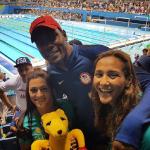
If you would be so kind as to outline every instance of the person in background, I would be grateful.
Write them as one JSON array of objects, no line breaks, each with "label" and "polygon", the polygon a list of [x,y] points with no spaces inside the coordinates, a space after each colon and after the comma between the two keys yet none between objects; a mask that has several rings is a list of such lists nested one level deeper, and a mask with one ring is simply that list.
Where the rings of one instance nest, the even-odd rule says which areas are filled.
[{"label": "person in background", "polygon": [[[0,97],[2,101],[8,108],[9,109],[15,110],[15,106],[12,105],[9,100],[7,96],[7,93],[4,93],[3,90],[0,89],[0,94],[1,92]],[[4,84],[4,79],[3,81],[4,77],[4,73],[0,72],[0,85],[3,84]]]},{"label": "person in background", "polygon": [[149,49],[145,48],[142,50],[143,54],[143,55],[147,55],[148,50]]},{"label": "person in background", "polygon": [[[100,131],[102,138],[103,136],[104,142],[99,147],[99,149],[106,150],[108,150],[111,146],[111,142],[115,140],[115,137],[118,131],[118,129],[121,123],[125,117],[138,103],[140,98],[139,93],[140,95],[140,89],[135,75],[133,66],[129,55],[119,50],[113,50],[104,53],[100,55],[99,56],[96,61],[94,77],[93,82],[93,86],[91,94],[91,97],[93,101],[95,110],[95,124]],[[125,150],[127,148],[134,149],[130,146],[126,146]]]},{"label": "person in background", "polygon": [[[25,95],[26,87],[26,81],[27,75],[31,72],[33,68],[30,60],[26,57],[21,57],[16,60],[16,64],[15,67],[17,68],[19,75],[15,77],[13,77],[6,81],[7,82],[0,83],[0,88],[2,91],[6,91],[11,89],[15,91],[16,95],[16,104],[17,110],[20,110],[15,114],[18,114],[15,119],[18,123],[19,127],[21,125],[22,119],[21,119],[24,114],[26,110],[26,99]],[[18,119],[20,119],[19,123],[18,120]]]},{"label": "person in background", "polygon": [[75,117],[72,128],[80,128],[84,132],[88,146],[88,148],[92,150],[92,147],[97,143],[99,143],[99,138],[95,136],[95,130],[93,133],[94,124],[93,115],[94,117],[94,112],[91,101],[89,97],[89,93],[91,89],[93,75],[94,69],[93,65],[93,61],[97,56],[98,54],[108,50],[108,47],[102,45],[98,45],[89,47],[83,47],[76,45],[71,45],[66,41],[66,37],[64,36],[63,31],[59,24],[50,16],[41,16],[36,19],[32,22],[30,27],[31,41],[35,43],[41,54],[44,58],[46,60],[49,62],[49,66],[48,70],[50,78],[49,82],[53,87],[54,89],[55,101],[59,103],[62,99],[66,102],[62,104],[65,105],[71,103],[73,108],[73,112],[75,112]]},{"label": "person in background", "polygon": [[30,147],[33,141],[39,139],[45,139],[46,137],[43,129],[41,123],[41,115],[52,111],[53,109],[54,111],[53,102],[52,93],[50,88],[47,83],[47,80],[48,76],[47,72],[39,68],[35,68],[28,76],[27,80],[26,95],[27,104],[27,108],[24,119],[23,124],[24,131],[22,137],[21,135],[19,139],[21,146],[21,150],[28,150],[32,149]]},{"label": "person in background", "polygon": [[[40,139],[46,139],[46,135],[41,124],[41,116],[52,111],[57,110],[55,109],[60,108],[64,109],[61,107],[59,107],[59,104],[55,104],[54,101],[53,90],[52,86],[47,82],[48,78],[48,73],[45,71],[39,68],[34,68],[33,72],[28,75],[26,92],[27,108],[24,119],[23,124],[24,130],[25,128],[25,132],[23,135],[20,139],[22,150],[26,149],[30,149],[30,146],[33,141]],[[67,114],[69,120],[70,120],[70,116],[68,116],[69,113],[65,113]],[[73,145],[73,141],[72,139],[72,143]]]},{"label": "person in background", "polygon": [[[5,104],[7,101],[5,98],[6,96],[3,91],[0,90],[0,125],[2,125],[6,124],[6,122],[5,118],[8,111],[8,109]],[[5,82],[3,81],[4,75],[1,71],[0,74],[0,83]],[[10,104],[9,106],[11,106]]]}]

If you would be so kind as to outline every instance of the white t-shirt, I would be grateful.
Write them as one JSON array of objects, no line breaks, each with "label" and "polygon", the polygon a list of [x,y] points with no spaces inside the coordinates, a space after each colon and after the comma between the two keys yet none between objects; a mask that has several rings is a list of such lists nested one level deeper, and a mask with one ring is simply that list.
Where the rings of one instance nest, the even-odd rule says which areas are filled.
[{"label": "white t-shirt", "polygon": [[0,84],[0,88],[5,91],[10,90],[10,89],[15,90],[16,94],[16,106],[23,112],[25,112],[27,107],[26,96],[26,83],[23,82],[21,77],[19,76],[20,75],[16,76],[7,80],[6,82],[1,82]]}]

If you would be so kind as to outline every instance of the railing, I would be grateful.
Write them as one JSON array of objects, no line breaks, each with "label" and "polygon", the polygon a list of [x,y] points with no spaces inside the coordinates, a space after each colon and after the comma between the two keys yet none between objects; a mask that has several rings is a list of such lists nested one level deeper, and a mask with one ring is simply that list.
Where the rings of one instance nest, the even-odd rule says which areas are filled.
[{"label": "railing", "polygon": [[[117,22],[118,21],[126,22],[127,19],[128,25],[129,28],[130,24],[130,18],[122,17],[116,17]],[[123,20],[124,20],[125,21],[123,21]]]},{"label": "railing", "polygon": [[[140,18],[147,23],[145,24],[145,32],[147,27],[148,27],[148,21],[149,21],[149,17],[148,16],[135,16],[135,18]],[[144,18],[142,19],[142,18]],[[144,19],[144,20],[143,19]]]}]

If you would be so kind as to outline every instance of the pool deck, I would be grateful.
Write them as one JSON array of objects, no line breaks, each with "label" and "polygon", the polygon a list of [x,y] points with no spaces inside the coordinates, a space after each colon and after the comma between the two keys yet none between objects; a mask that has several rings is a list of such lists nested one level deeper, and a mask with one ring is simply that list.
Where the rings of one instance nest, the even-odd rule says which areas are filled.
[{"label": "pool deck", "polygon": [[134,39],[130,39],[126,41],[120,42],[115,43],[109,46],[111,48],[119,48],[131,45],[138,43],[144,42],[145,41],[149,41],[150,39],[150,34],[146,34],[148,35],[143,35],[138,38]]}]

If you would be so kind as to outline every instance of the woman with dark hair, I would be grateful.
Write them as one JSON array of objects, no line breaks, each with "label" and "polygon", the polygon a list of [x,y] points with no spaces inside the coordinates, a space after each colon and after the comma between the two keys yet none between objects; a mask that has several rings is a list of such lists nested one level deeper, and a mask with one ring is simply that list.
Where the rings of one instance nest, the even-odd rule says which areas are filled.
[{"label": "woman with dark hair", "polygon": [[22,150],[29,150],[30,148],[31,143],[35,140],[40,139],[45,139],[45,134],[41,124],[41,115],[50,112],[54,110],[53,103],[53,98],[51,90],[47,83],[48,76],[47,72],[39,68],[35,68],[28,76],[27,81],[26,93],[27,107],[26,113],[24,118],[23,127],[25,130],[25,131],[21,133],[25,133],[21,136],[20,141]]},{"label": "woman with dark hair", "polygon": [[50,86],[49,87],[47,83],[48,77],[48,76],[47,72],[39,68],[35,68],[33,72],[28,76],[26,92],[27,105],[27,109],[26,113],[29,118],[30,118],[30,116],[36,108],[40,115],[46,114],[45,113],[50,111],[52,110],[53,100],[52,100],[53,98]]},{"label": "woman with dark hair", "polygon": [[74,116],[72,107],[70,105],[69,101],[64,102],[64,100],[62,99],[58,101],[61,101],[54,104],[53,101],[54,98],[51,85],[49,84],[48,83],[48,76],[47,72],[39,68],[35,68],[28,76],[27,81],[26,93],[27,107],[26,113],[24,119],[23,126],[26,132],[25,133],[21,139],[20,141],[22,150],[29,150],[30,148],[31,143],[35,140],[40,139],[45,139],[46,137],[45,133],[41,124],[41,116],[46,113],[56,110],[58,107],[63,109],[68,117],[68,118],[70,122],[70,125],[72,121]]},{"label": "woman with dark hair", "polygon": [[[138,82],[135,76],[134,70],[129,55],[119,50],[113,50],[104,53],[100,55],[99,56],[96,61],[95,71],[94,75],[92,93],[91,91],[91,96],[94,104],[95,112],[95,123],[96,127],[100,130],[101,134],[104,139],[104,145],[99,146],[104,150],[109,148],[111,142],[114,141],[115,136],[120,125],[123,120],[128,113],[136,106],[139,101],[140,95],[139,97],[140,91],[138,83]],[[127,146],[128,148],[133,149],[135,149],[128,145]]]}]

